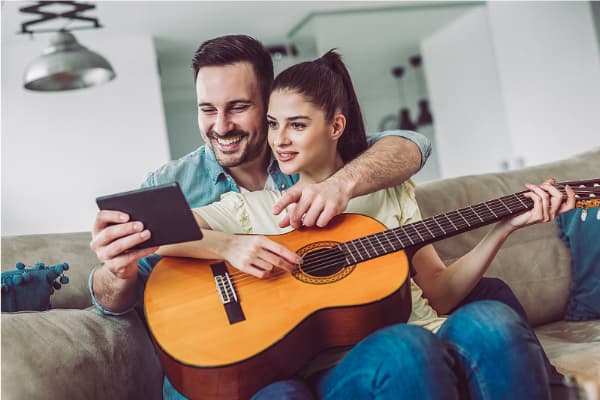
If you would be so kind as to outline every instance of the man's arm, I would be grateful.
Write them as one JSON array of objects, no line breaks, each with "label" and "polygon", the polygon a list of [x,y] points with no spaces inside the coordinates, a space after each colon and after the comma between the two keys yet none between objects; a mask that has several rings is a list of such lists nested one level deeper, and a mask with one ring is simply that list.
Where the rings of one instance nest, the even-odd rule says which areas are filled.
[{"label": "man's arm", "polygon": [[344,212],[351,198],[374,192],[381,189],[397,185],[408,179],[417,172],[424,164],[431,151],[431,144],[427,138],[415,132],[403,131],[389,131],[377,135],[369,141],[374,143],[358,157],[348,163],[341,169],[323,182],[307,185],[296,185],[289,189],[275,206],[273,210],[274,214],[278,214],[291,204],[296,204],[292,212],[279,225],[283,227],[290,225],[296,228],[302,225],[323,227],[335,216]]}]

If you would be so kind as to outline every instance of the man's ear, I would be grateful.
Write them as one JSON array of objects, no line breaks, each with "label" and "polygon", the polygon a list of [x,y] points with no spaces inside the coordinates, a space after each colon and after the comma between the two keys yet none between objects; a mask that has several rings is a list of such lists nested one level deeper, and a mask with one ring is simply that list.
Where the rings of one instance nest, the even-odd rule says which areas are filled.
[{"label": "man's ear", "polygon": [[330,135],[332,139],[336,140],[339,139],[345,130],[346,124],[346,119],[345,115],[341,113],[338,113],[333,116],[332,130]]}]

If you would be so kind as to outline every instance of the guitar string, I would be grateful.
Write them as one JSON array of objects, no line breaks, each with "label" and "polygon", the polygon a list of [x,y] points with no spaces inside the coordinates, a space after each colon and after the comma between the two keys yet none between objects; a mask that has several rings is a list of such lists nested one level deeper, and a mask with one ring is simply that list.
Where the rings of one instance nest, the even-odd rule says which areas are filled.
[{"label": "guitar string", "polygon": [[[253,283],[258,283],[262,281],[260,279],[248,274],[242,273],[240,273],[252,281],[250,282],[241,283],[239,282],[244,279],[238,279],[236,287],[240,287],[249,285]],[[270,278],[275,278],[288,273],[287,271],[279,270],[275,270],[271,273]],[[348,261],[347,260],[343,253],[335,253],[333,258],[337,258],[340,262]],[[502,206],[498,204],[492,204],[492,209],[499,212],[502,210],[503,212]],[[327,259],[331,260],[331,257],[321,257],[316,259],[319,266],[322,261]],[[511,206],[522,202],[518,200],[512,203],[512,198],[517,196],[513,195],[510,195],[511,201]],[[312,269],[313,272],[325,268],[329,268],[329,266],[325,266]],[[257,293],[271,289],[265,286],[265,287],[261,290],[254,293]],[[470,207],[484,206],[482,204],[477,204]],[[392,246],[391,249],[394,251],[400,250]],[[494,200],[498,202],[505,198],[502,198]],[[465,227],[464,225],[458,227],[459,230]],[[424,222],[430,220],[428,219],[421,221]],[[362,240],[365,238],[358,238],[358,240]],[[367,254],[369,254],[369,258],[372,258],[368,252],[367,250]],[[421,230],[422,234],[426,231]],[[414,232],[418,232],[416,228]],[[443,229],[441,233],[445,233]],[[421,228],[421,225],[416,227]],[[449,226],[446,227],[450,230]],[[369,245],[373,245],[370,242]],[[235,286],[234,288],[231,290],[235,290]],[[380,233],[385,233],[383,232],[377,232]],[[492,202],[491,200],[488,204]],[[229,289],[226,290],[229,292]],[[361,260],[360,262],[365,260]],[[412,236],[417,237],[413,235]]]},{"label": "guitar string", "polygon": [[[485,203],[492,206],[491,210],[501,214],[505,212],[502,202],[509,206],[513,206],[517,205],[522,208],[522,202],[518,199],[515,200],[517,193],[486,202]],[[420,223],[411,224],[417,233],[418,236],[424,236],[428,238],[424,240],[429,240],[441,234],[446,234],[446,230],[432,226],[432,228],[436,233],[432,236],[428,232],[434,233],[427,227],[427,222],[433,221],[436,216],[420,221]],[[303,270],[307,272],[314,272],[331,267],[328,265],[321,267],[322,263],[332,261],[331,256],[339,258],[338,253],[334,252],[326,252],[326,255],[318,258],[313,257],[310,261],[312,261],[312,264],[303,263]],[[387,231],[383,231],[375,234],[352,240],[350,241],[358,241],[366,251],[364,253],[366,253],[368,257],[366,259],[374,258],[369,252],[368,248],[362,242],[366,241],[370,248],[374,249],[375,245],[371,241],[375,235],[383,235],[387,239],[391,232]],[[236,284],[241,282],[245,276],[249,279],[258,279],[253,276],[240,271],[239,273],[232,273],[229,277],[233,276]],[[382,245],[379,240],[379,247],[383,248],[387,255],[390,251],[396,251],[401,250],[388,244]],[[462,211],[465,212],[471,210],[476,216],[477,214],[473,208],[476,207],[481,207],[485,205],[483,203],[479,203],[472,206],[462,209],[454,211],[459,215],[458,211]],[[469,223],[463,224],[457,220],[459,226],[454,231],[471,227]],[[446,224],[446,228],[449,232],[453,233],[453,229],[443,221],[441,225]],[[342,259],[344,261],[349,261],[342,250],[340,250]],[[357,261],[358,262],[364,261],[363,254],[363,252],[359,250],[358,252],[361,256],[361,260]],[[412,234],[404,233],[411,238],[419,239]],[[316,263],[317,268],[314,268],[309,265],[315,265]],[[509,213],[501,218],[509,217]],[[282,275],[288,272],[286,271],[281,271]],[[525,209],[514,211],[524,211]],[[271,276],[275,275],[272,271]],[[445,214],[446,216],[452,212]],[[273,270],[277,272],[281,270]],[[434,221],[438,224],[440,222]],[[528,200],[530,199],[526,198],[524,199]]]},{"label": "guitar string", "polygon": [[[466,222],[463,223],[459,220],[455,221],[458,226],[455,229],[442,220],[441,224],[434,218],[439,217],[447,217],[450,213],[455,213],[463,218],[459,211],[463,212],[472,211],[475,215],[480,217],[474,209],[476,207],[485,207],[484,203],[491,207],[491,211],[494,211],[501,215],[505,213],[506,209],[504,205],[511,207],[516,206],[523,207],[522,201],[515,195],[526,193],[524,191],[474,205],[447,213],[434,216],[410,225],[413,227],[417,235],[405,233],[406,237],[414,238],[421,242],[433,239],[448,232],[452,233],[465,228],[469,228],[473,226]],[[365,252],[359,250],[358,252],[361,256],[360,262],[373,257],[363,242],[366,241],[370,248],[374,249],[375,245],[370,241],[377,236],[384,236],[389,241],[389,235],[393,234],[392,230],[409,226],[404,224],[404,226],[380,232],[360,238],[354,239],[348,242],[353,242],[357,241],[365,248]],[[324,262],[331,262],[331,255],[335,257],[340,253],[332,252],[326,252],[325,256],[311,258],[312,264],[303,263],[302,269],[307,272],[315,272],[331,267],[328,265],[321,267]],[[251,279],[260,279],[246,273],[240,271],[235,273],[230,274],[230,278],[237,284],[242,284],[243,281]],[[383,248],[386,253],[401,250],[387,244],[383,245],[379,242],[379,247]],[[440,225],[440,229],[432,225],[433,233],[427,224],[430,220]],[[340,250],[342,261],[349,261],[344,254],[343,250]],[[288,271],[273,270],[270,276],[274,275],[273,271],[280,272],[284,275]],[[527,210],[524,208],[501,217],[504,218],[518,211],[522,211]],[[578,194],[588,191],[575,190]],[[362,253],[366,253],[368,257],[364,258]],[[597,192],[592,188],[591,193]],[[531,202],[529,198],[523,198]],[[394,238],[397,241],[402,239]],[[423,236],[428,239],[423,240]],[[482,210],[478,211],[483,214]],[[316,268],[311,266],[316,265]]]},{"label": "guitar string", "polygon": [[[442,222],[442,228],[444,224],[446,229],[434,228],[436,235],[431,236],[424,226],[427,219],[411,224],[414,229],[415,233],[410,234],[403,229],[404,235],[419,243],[434,238],[434,237],[448,232],[453,233],[458,230],[470,227],[466,222],[462,223],[456,222],[457,230],[450,226],[448,222]],[[339,258],[344,262],[348,258],[343,251],[339,253],[332,251],[325,253],[325,256],[313,257],[307,262],[303,263],[302,270],[309,273],[313,273],[331,267],[328,265],[322,266],[323,263],[330,264],[332,260]],[[374,257],[369,252],[368,248],[364,244],[365,241],[369,247],[373,248],[372,239],[374,235],[369,235],[364,237],[351,240],[350,242],[357,242],[363,244],[364,251],[357,249],[360,260],[359,259],[358,263]],[[242,272],[233,274],[235,283],[240,285],[242,281],[250,279],[258,279],[255,277]],[[386,253],[398,250],[396,247],[387,243],[381,246]],[[387,231],[377,232],[375,235],[380,235],[388,237],[394,233]],[[502,206],[497,205],[491,207],[495,212],[505,211]],[[285,271],[277,270],[273,270],[281,273],[288,273]],[[407,227],[407,224],[402,227],[394,228],[395,229]],[[513,205],[520,204],[516,200]],[[476,207],[481,205],[473,205]],[[392,239],[398,240],[396,237]],[[424,241],[422,237],[426,238]]]},{"label": "guitar string", "polygon": [[[516,193],[502,197],[501,198],[477,204],[454,211],[456,214],[460,215],[460,212],[472,211],[479,219],[481,219],[474,208],[486,206],[495,217],[494,210],[500,214],[504,214],[504,205],[507,204],[511,206],[519,205],[519,209],[523,204],[522,199],[517,198],[519,194],[525,193],[525,191],[520,193]],[[418,236],[422,237],[421,233],[428,237],[426,230],[434,235],[430,238],[435,238],[435,234],[429,230],[426,224],[428,221],[432,221],[441,226],[440,227],[441,233],[446,234],[446,232],[442,225],[446,224],[446,228],[452,233],[452,229],[448,223],[443,221],[441,225],[435,218],[439,216],[447,216],[453,212],[437,215],[421,221],[423,224],[411,224]],[[251,275],[240,272],[237,276],[242,275],[248,279],[236,279],[237,287],[239,287],[259,282],[261,280]],[[375,235],[380,234],[387,236],[390,233],[389,230],[353,240],[362,241],[366,239],[369,245],[374,247],[369,238]],[[348,261],[347,257],[344,255],[343,251],[334,254],[333,260],[337,259],[337,261],[344,262]],[[576,191],[577,194],[588,193],[596,194],[600,191],[598,187],[594,187],[592,190],[582,190],[579,187]],[[460,220],[456,220],[458,227],[453,224],[452,228],[459,230],[465,228],[471,228],[465,218],[466,226],[461,223]],[[311,259],[319,265],[324,261],[330,261],[333,259],[329,256],[324,257],[319,257]],[[271,274],[270,278],[275,278],[288,273],[286,271],[276,270]],[[384,247],[379,240],[380,247],[381,247],[386,251],[390,249],[394,251],[400,250],[395,248],[395,246],[388,247],[387,242]],[[402,230],[406,237],[418,239],[414,234],[409,234],[403,229]],[[329,268],[329,266],[312,268],[312,272],[325,268]],[[368,249],[363,245],[369,258],[373,258],[368,251]],[[245,285],[240,281],[252,279],[252,282],[247,282]],[[433,226],[433,230],[439,232],[437,228]],[[508,217],[510,213],[501,217],[502,218]],[[519,211],[523,211],[528,208],[521,210],[515,210],[515,212]],[[531,200],[527,198],[523,199],[531,202]],[[268,287],[264,287],[263,290],[268,290]],[[403,228],[408,225],[406,225],[398,228]],[[421,229],[424,225],[425,230]],[[305,270],[309,267],[304,266]],[[528,206],[529,210],[532,206]],[[360,250],[359,254],[363,254]],[[396,239],[401,242],[401,239]],[[237,274],[231,274],[235,276]],[[479,212],[482,213],[481,209]],[[360,262],[365,260],[360,260]]]}]

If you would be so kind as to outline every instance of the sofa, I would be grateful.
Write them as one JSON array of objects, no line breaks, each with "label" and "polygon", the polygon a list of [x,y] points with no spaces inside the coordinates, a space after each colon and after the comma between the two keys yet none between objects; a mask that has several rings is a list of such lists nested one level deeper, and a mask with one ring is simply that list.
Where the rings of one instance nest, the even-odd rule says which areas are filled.
[{"label": "sofa", "polygon": [[[40,261],[50,264],[66,261],[71,266],[67,273],[71,281],[51,296],[52,309],[47,311],[2,313],[1,327],[2,373],[1,397],[8,400],[61,399],[158,399],[162,397],[162,374],[159,361],[140,314],[136,311],[121,317],[102,316],[91,304],[86,281],[97,260],[89,248],[90,232],[2,237],[2,271],[13,269],[18,260],[30,265]],[[569,322],[563,320],[571,279],[571,262],[569,250],[559,238],[556,225],[548,222],[523,229],[510,236],[485,275],[500,278],[509,284],[526,309],[529,320],[553,364],[563,373],[600,384],[600,320]],[[540,182],[551,176],[560,181],[597,178],[600,173],[600,148],[560,161],[511,171],[446,179],[419,185],[416,194],[424,217],[448,211],[522,190],[525,182]],[[433,244],[443,260],[449,263],[464,253],[480,240],[489,227],[483,227]]]}]

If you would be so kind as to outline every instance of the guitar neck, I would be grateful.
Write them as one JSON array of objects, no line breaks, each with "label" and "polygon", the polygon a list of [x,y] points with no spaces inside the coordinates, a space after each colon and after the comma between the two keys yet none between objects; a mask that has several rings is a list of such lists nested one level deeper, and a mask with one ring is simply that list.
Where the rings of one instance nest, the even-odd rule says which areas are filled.
[{"label": "guitar neck", "polygon": [[[345,254],[348,262],[357,263],[412,247],[418,247],[495,222],[510,216],[518,214],[533,208],[534,202],[523,194],[528,191],[523,191],[491,200],[479,203],[447,213],[441,214],[413,223],[339,244],[338,248]],[[555,186],[564,193],[564,183]]]}]

